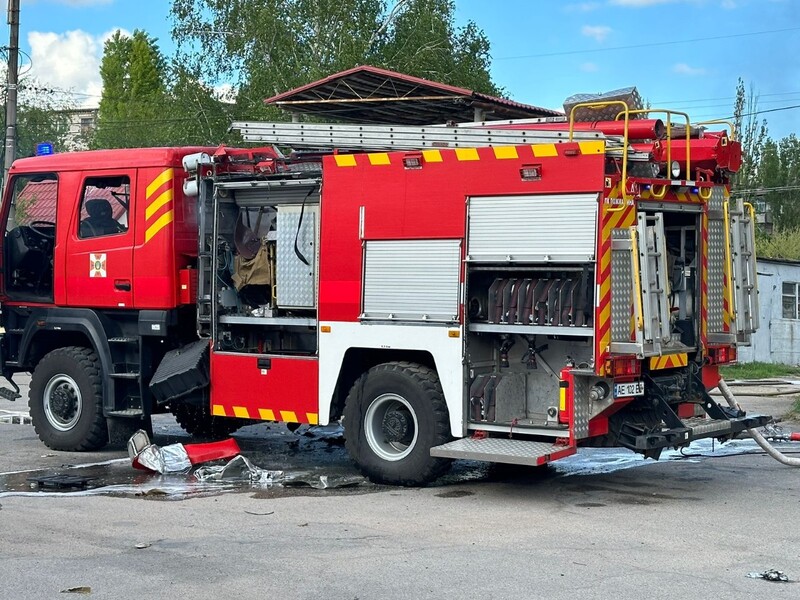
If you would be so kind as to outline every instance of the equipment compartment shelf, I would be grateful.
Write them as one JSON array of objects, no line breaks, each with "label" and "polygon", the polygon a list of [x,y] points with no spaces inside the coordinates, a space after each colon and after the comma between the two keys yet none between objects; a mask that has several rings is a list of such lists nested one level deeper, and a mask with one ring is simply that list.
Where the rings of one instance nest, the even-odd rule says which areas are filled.
[{"label": "equipment compartment shelf", "polygon": [[511,333],[534,335],[566,336],[577,337],[593,337],[593,328],[589,327],[553,326],[492,323],[472,323],[468,325],[468,330],[472,332]]},{"label": "equipment compartment shelf", "polygon": [[240,325],[284,326],[307,327],[316,327],[318,321],[314,318],[296,317],[262,317],[246,316],[224,315],[219,318],[220,323]]}]

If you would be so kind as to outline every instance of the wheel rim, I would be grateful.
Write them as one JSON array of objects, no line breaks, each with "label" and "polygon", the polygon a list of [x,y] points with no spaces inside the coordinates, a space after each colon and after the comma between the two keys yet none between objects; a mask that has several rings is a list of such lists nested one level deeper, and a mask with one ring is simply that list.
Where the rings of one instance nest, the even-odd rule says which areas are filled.
[{"label": "wheel rim", "polygon": [[63,374],[59,374],[51,378],[45,386],[43,397],[45,415],[50,425],[57,430],[63,432],[71,430],[80,419],[82,411],[82,398],[79,387],[73,378]]},{"label": "wheel rim", "polygon": [[418,435],[418,424],[416,415],[408,400],[396,394],[384,394],[375,398],[368,407],[364,419],[364,428],[366,440],[371,450],[381,459],[389,461],[399,461],[409,455],[415,447]]}]

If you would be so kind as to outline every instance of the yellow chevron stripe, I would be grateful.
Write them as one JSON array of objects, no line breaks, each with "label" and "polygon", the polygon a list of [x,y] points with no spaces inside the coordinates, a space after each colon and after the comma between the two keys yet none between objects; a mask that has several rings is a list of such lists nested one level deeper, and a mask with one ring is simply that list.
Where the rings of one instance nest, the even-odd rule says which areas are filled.
[{"label": "yellow chevron stripe", "polygon": [[477,149],[475,148],[455,148],[455,154],[458,161],[476,161],[480,160]]},{"label": "yellow chevron stripe", "polygon": [[145,233],[145,244],[162,229],[174,220],[174,212],[170,210],[160,217],[149,227],[147,229]]},{"label": "yellow chevron stripe", "polygon": [[390,165],[390,159],[388,153],[372,153],[368,155],[370,164],[374,166],[386,165]]},{"label": "yellow chevron stripe", "polygon": [[316,413],[306,413],[306,417],[309,424],[314,425],[318,424],[318,414]]},{"label": "yellow chevron stripe", "polygon": [[500,159],[518,159],[518,153],[516,147],[512,146],[501,146],[497,147],[493,147],[495,158]]},{"label": "yellow chevron stripe", "polygon": [[337,166],[342,167],[353,167],[357,166],[355,155],[349,154],[336,154],[334,157]]},{"label": "yellow chevron stripe", "polygon": [[605,154],[605,141],[582,141],[578,142],[581,154]]},{"label": "yellow chevron stripe", "polygon": [[249,419],[250,417],[248,409],[245,407],[237,406],[233,406],[232,408],[235,416],[239,418],[244,418]]},{"label": "yellow chevron stripe", "polygon": [[222,405],[212,405],[212,415],[215,416],[222,416],[222,417],[226,416],[225,409]]},{"label": "yellow chevron stripe", "polygon": [[671,355],[650,358],[650,370],[660,370],[664,369],[684,367],[688,365],[688,356],[685,352],[681,354]]},{"label": "yellow chevron stripe", "polygon": [[430,163],[439,163],[443,161],[440,150],[423,150],[422,154],[425,162]]},{"label": "yellow chevron stripe", "polygon": [[174,174],[174,170],[171,168],[165,170],[160,174],[147,186],[146,191],[146,198],[148,199],[163,185],[167,182],[173,179]]},{"label": "yellow chevron stripe", "polygon": [[281,420],[284,422],[299,422],[295,412],[293,411],[286,411],[280,410]]},{"label": "yellow chevron stripe", "polygon": [[264,420],[275,421],[275,415],[273,410],[269,409],[259,409],[260,418]]},{"label": "yellow chevron stripe", "polygon": [[146,211],[146,219],[148,219],[154,214],[162,207],[173,200],[173,188],[167,189],[161,194],[151,203],[147,206]]},{"label": "yellow chevron stripe", "polygon": [[548,144],[539,144],[531,146],[534,156],[538,158],[541,157],[553,157],[557,155],[556,145],[552,143]]}]

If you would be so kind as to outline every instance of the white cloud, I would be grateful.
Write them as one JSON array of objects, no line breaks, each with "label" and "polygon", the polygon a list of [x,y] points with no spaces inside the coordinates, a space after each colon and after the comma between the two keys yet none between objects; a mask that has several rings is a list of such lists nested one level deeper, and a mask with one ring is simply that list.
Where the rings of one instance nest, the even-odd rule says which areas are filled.
[{"label": "white cloud", "polygon": [[582,35],[595,39],[597,42],[602,43],[608,36],[612,30],[609,26],[594,26],[584,25],[581,30]]},{"label": "white cloud", "polygon": [[[81,30],[74,30],[63,33],[45,32],[34,31],[28,34],[28,42],[31,48],[31,62],[29,66],[23,66],[22,71],[27,73],[44,86],[73,92],[75,103],[84,106],[96,106],[99,102],[102,86],[99,70],[104,43],[117,29],[100,35],[93,35]],[[89,0],[69,0],[89,2]],[[129,33],[121,29],[123,35]]]},{"label": "white cloud", "polygon": [[677,63],[672,67],[673,72],[681,75],[694,76],[698,76],[706,74],[706,69],[699,67],[693,67],[685,63]]},{"label": "white cloud", "polygon": [[592,62],[586,62],[580,65],[580,70],[587,73],[591,73],[599,71],[598,65]]},{"label": "white cloud", "polygon": [[565,11],[570,12],[590,12],[598,9],[602,5],[598,2],[580,2],[582,3],[569,4],[564,7]]}]

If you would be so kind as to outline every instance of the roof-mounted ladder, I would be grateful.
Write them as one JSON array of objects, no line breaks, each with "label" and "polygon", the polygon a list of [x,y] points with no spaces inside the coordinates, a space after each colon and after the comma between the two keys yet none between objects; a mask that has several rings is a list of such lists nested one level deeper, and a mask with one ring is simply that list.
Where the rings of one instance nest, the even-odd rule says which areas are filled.
[{"label": "roof-mounted ladder", "polygon": [[293,123],[234,122],[230,129],[240,131],[245,141],[289,146],[293,148],[334,148],[359,151],[391,151],[414,150],[429,148],[451,148],[501,146],[510,146],[577,141],[608,140],[600,131],[574,132],[570,141],[570,131],[556,131],[482,128],[464,126],[460,127],[427,126],[421,127],[409,126]]}]

